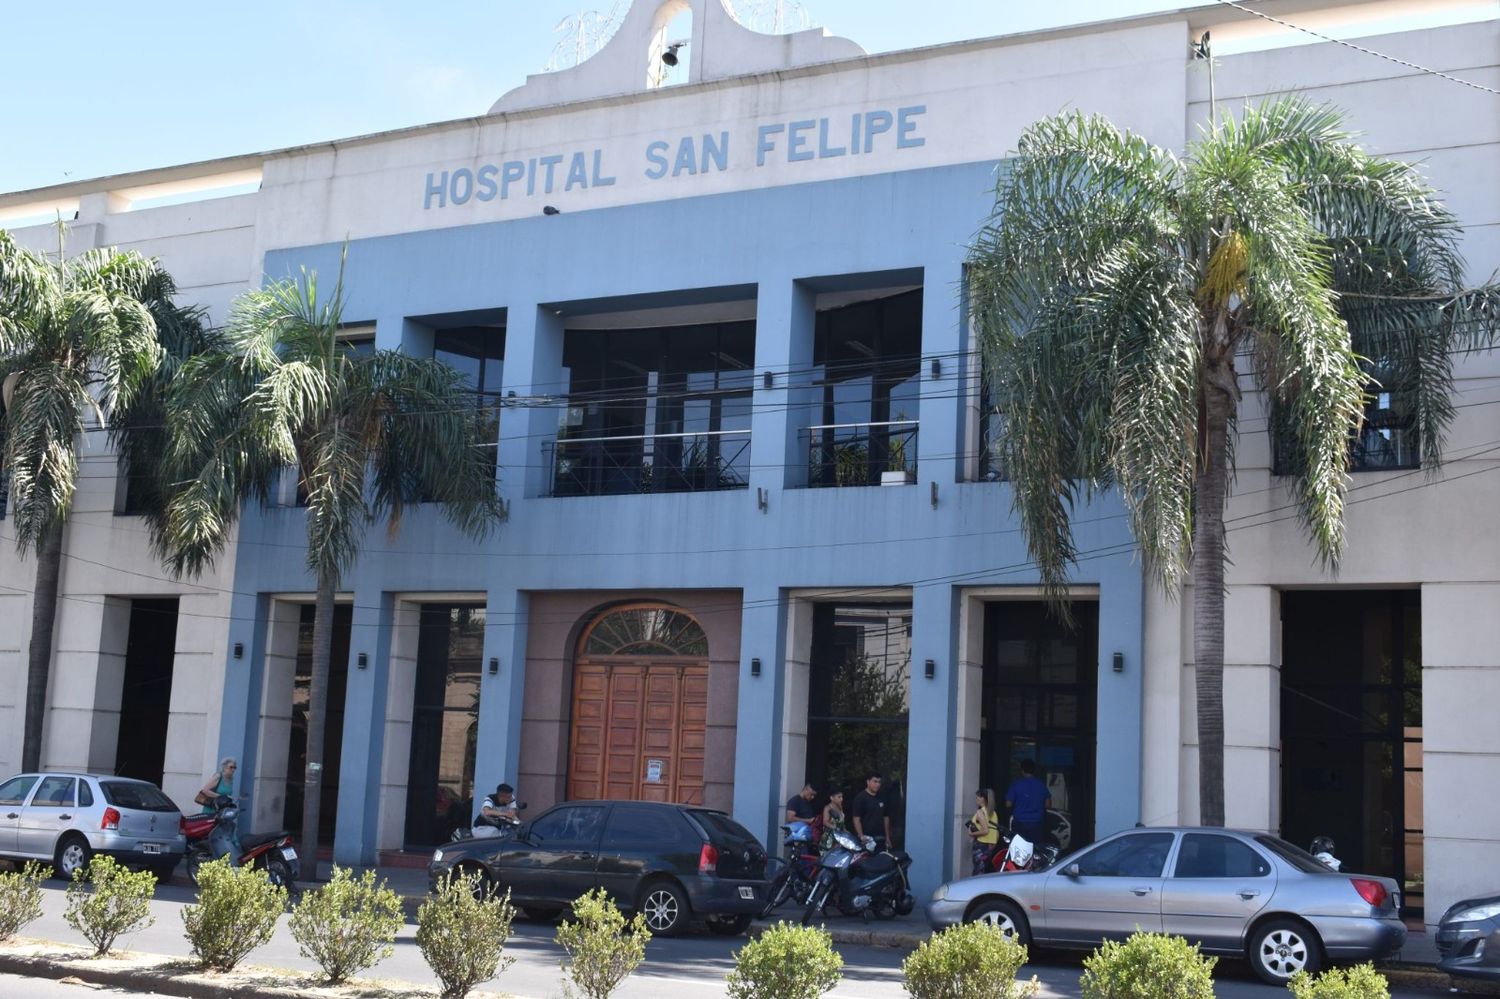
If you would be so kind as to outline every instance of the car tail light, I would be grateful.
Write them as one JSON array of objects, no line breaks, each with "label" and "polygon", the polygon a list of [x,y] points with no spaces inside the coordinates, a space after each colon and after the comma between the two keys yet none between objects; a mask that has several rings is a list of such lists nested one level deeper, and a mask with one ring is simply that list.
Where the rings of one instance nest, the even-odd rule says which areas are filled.
[{"label": "car tail light", "polygon": [[700,874],[717,874],[718,851],[716,847],[711,844],[705,844],[701,847],[698,869]]},{"label": "car tail light", "polygon": [[187,822],[185,816],[179,816],[179,834],[186,836],[188,831],[187,826]]},{"label": "car tail light", "polygon": [[101,822],[100,828],[104,830],[118,830],[121,817],[120,812],[116,809],[112,807],[107,807],[104,812]]},{"label": "car tail light", "polygon": [[1389,896],[1387,889],[1378,881],[1360,878],[1351,878],[1351,883],[1360,896],[1372,907],[1379,908],[1385,903]]}]

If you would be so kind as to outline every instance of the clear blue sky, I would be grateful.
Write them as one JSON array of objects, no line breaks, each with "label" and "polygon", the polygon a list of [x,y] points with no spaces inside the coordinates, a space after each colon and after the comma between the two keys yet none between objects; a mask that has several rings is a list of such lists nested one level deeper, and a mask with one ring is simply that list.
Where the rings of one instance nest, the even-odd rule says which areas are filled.
[{"label": "clear blue sky", "polygon": [[[0,193],[86,178],[349,136],[483,113],[504,92],[544,68],[559,37],[553,30],[560,20],[583,9],[608,9],[614,0],[496,0],[440,3],[391,0],[265,0],[259,3],[177,0],[125,3],[114,0],[56,0],[52,4],[11,1],[4,6],[0,54]],[[1182,7],[1191,0],[802,0],[813,21],[876,52]]]},{"label": "clear blue sky", "polygon": [[[263,0],[259,4],[216,0],[57,0],[47,3],[0,0],[0,193],[94,177],[350,136],[484,113],[497,97],[544,68],[561,37],[555,30],[560,20],[588,9],[609,10],[616,0],[427,0]],[[876,52],[1180,8],[1215,0],[800,0],[811,20]]]}]

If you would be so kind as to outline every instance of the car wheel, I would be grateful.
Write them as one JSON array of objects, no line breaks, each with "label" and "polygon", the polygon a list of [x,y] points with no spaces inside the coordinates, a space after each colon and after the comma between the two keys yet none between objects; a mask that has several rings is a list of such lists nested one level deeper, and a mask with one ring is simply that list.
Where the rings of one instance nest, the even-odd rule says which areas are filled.
[{"label": "car wheel", "polygon": [[717,915],[709,917],[707,921],[707,928],[714,934],[724,936],[736,936],[744,933],[749,926],[752,918],[749,914],[741,914],[737,915]]},{"label": "car wheel", "polygon": [[560,909],[551,907],[542,907],[530,906],[528,907],[522,907],[522,912],[529,918],[537,921],[550,923],[557,919],[561,911]]},{"label": "car wheel", "polygon": [[667,881],[657,881],[646,886],[641,895],[637,909],[644,917],[647,927],[653,935],[670,937],[680,934],[686,927],[691,916],[686,896],[674,883]]},{"label": "car wheel", "polygon": [[977,904],[966,917],[966,922],[983,923],[997,927],[1004,935],[1012,938],[1025,947],[1031,944],[1029,924],[1018,906],[1006,899],[986,899]]},{"label": "car wheel", "polygon": [[1254,971],[1265,983],[1284,987],[1299,970],[1315,975],[1322,967],[1321,945],[1315,934],[1304,924],[1290,920],[1271,920],[1260,927],[1253,935],[1247,950],[1247,957]]},{"label": "car wheel", "polygon": [[61,837],[57,847],[53,865],[57,876],[65,880],[72,880],[80,869],[86,875],[93,851],[86,839],[75,833]]},{"label": "car wheel", "polygon": [[450,877],[456,880],[459,877],[475,877],[473,892],[474,898],[481,901],[495,893],[494,884],[487,870],[481,865],[473,863],[465,863],[455,868]]}]

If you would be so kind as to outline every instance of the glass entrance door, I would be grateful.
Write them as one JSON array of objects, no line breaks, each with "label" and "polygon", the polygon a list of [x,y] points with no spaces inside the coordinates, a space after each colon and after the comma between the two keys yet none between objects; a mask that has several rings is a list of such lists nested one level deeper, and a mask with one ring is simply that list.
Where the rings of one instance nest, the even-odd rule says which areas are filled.
[{"label": "glass entrance door", "polygon": [[407,848],[428,848],[448,840],[455,828],[469,825],[472,813],[482,655],[486,615],[484,605],[432,604],[421,607],[407,793],[407,811],[404,841]]}]

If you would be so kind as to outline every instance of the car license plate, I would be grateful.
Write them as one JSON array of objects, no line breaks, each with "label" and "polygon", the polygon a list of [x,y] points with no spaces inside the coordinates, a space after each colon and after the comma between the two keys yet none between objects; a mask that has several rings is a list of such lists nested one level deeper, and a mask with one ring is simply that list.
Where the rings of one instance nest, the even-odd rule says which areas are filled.
[{"label": "car license plate", "polygon": [[747,886],[740,886],[738,890],[741,899],[750,900],[754,900],[755,894],[753,887]]},{"label": "car license plate", "polygon": [[295,850],[290,847],[285,847],[281,849],[286,860],[290,861],[294,861],[298,859],[298,856]]},{"label": "car license plate", "polygon": [[140,843],[142,853],[149,855],[157,855],[161,853],[161,844],[153,843]]}]

